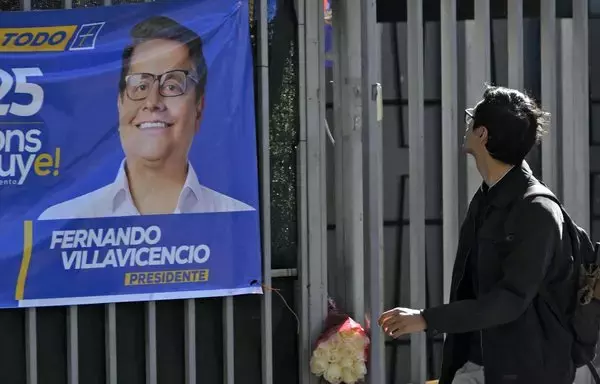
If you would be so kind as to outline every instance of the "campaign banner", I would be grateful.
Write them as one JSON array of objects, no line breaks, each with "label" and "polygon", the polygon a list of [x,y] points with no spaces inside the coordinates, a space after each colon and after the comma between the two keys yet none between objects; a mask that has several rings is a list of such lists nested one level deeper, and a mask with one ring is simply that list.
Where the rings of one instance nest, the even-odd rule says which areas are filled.
[{"label": "campaign banner", "polygon": [[249,33],[247,0],[198,0],[191,2],[147,3],[78,9],[11,13],[0,17],[0,307],[4,308],[206,297],[262,293],[260,228],[252,54]]}]

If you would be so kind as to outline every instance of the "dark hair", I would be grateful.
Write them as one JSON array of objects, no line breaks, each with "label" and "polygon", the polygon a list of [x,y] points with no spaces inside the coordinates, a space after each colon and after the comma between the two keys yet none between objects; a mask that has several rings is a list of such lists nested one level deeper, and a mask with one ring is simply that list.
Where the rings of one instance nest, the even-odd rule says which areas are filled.
[{"label": "dark hair", "polygon": [[541,110],[533,99],[527,95],[517,90],[502,87],[488,86],[484,92],[483,100],[475,107],[473,128],[484,126],[488,129],[488,140],[486,146],[489,153],[493,158],[506,164],[515,165],[520,164],[535,144],[539,142],[548,121],[549,114]]},{"label": "dark hair", "polygon": [[125,78],[129,72],[131,59],[135,49],[140,44],[151,40],[162,39],[178,42],[184,45],[188,48],[189,56],[195,67],[195,71],[199,81],[196,85],[196,96],[198,100],[204,93],[207,75],[207,69],[205,59],[203,55],[203,43],[201,37],[196,33],[190,29],[165,16],[155,16],[142,21],[135,25],[130,32],[132,39],[132,43],[125,48],[122,55],[122,62],[121,75],[119,83],[119,90],[122,95],[125,90],[126,84]]}]

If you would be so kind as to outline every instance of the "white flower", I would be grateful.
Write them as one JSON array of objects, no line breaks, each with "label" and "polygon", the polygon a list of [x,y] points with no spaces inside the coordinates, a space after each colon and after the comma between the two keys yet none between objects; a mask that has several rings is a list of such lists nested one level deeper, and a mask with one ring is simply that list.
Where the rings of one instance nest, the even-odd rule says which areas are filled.
[{"label": "white flower", "polygon": [[310,366],[311,372],[317,376],[322,376],[325,372],[327,369],[329,365],[328,361],[322,358],[319,358],[313,355],[310,362]]},{"label": "white flower", "polygon": [[365,351],[363,350],[359,350],[361,351],[355,351],[353,355],[353,359],[357,361],[362,362],[366,361]]},{"label": "white flower", "polygon": [[355,384],[358,380],[359,379],[353,370],[349,368],[343,367],[342,370],[342,381],[346,384]]},{"label": "white flower", "polygon": [[342,368],[349,368],[351,369],[354,365],[354,360],[348,356],[341,359],[340,364]]},{"label": "white flower", "polygon": [[367,372],[366,366],[364,362],[360,361],[356,361],[352,368],[352,370],[356,376],[360,379],[363,379]]},{"label": "white flower", "polygon": [[324,376],[325,380],[332,384],[340,384],[342,381],[342,371],[341,367],[337,364],[330,364],[326,371],[325,370]]},{"label": "white flower", "polygon": [[331,363],[339,363],[341,359],[340,352],[340,350],[336,348],[334,349],[330,349],[328,352],[328,361]]},{"label": "white flower", "polygon": [[328,360],[329,358],[329,350],[323,346],[321,345],[319,345],[313,352],[313,356],[318,358],[321,359]]}]

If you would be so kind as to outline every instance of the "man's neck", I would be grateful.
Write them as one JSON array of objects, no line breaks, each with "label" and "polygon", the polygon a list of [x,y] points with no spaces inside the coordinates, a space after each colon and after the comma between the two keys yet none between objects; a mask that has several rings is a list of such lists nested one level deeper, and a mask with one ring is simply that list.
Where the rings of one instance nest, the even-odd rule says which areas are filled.
[{"label": "man's neck", "polygon": [[494,159],[489,156],[481,158],[475,158],[478,170],[488,187],[492,187],[508,173],[514,166],[504,163],[500,162]]},{"label": "man's neck", "polygon": [[129,189],[134,203],[136,207],[141,214],[164,214],[173,213],[176,209],[180,194],[186,180],[188,171],[187,162],[183,161],[159,162],[149,162],[141,160],[126,160],[126,172],[129,185]]}]

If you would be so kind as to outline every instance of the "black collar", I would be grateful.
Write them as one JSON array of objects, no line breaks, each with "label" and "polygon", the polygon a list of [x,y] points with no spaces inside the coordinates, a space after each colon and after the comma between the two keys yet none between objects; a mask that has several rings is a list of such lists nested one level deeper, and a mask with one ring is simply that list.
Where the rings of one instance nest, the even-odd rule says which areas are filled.
[{"label": "black collar", "polygon": [[516,199],[524,194],[529,185],[533,184],[535,181],[530,168],[526,161],[523,161],[521,165],[513,167],[507,174],[490,189],[483,183],[477,194],[482,198],[486,190],[489,194],[486,198],[489,204],[501,208],[506,208]]}]

